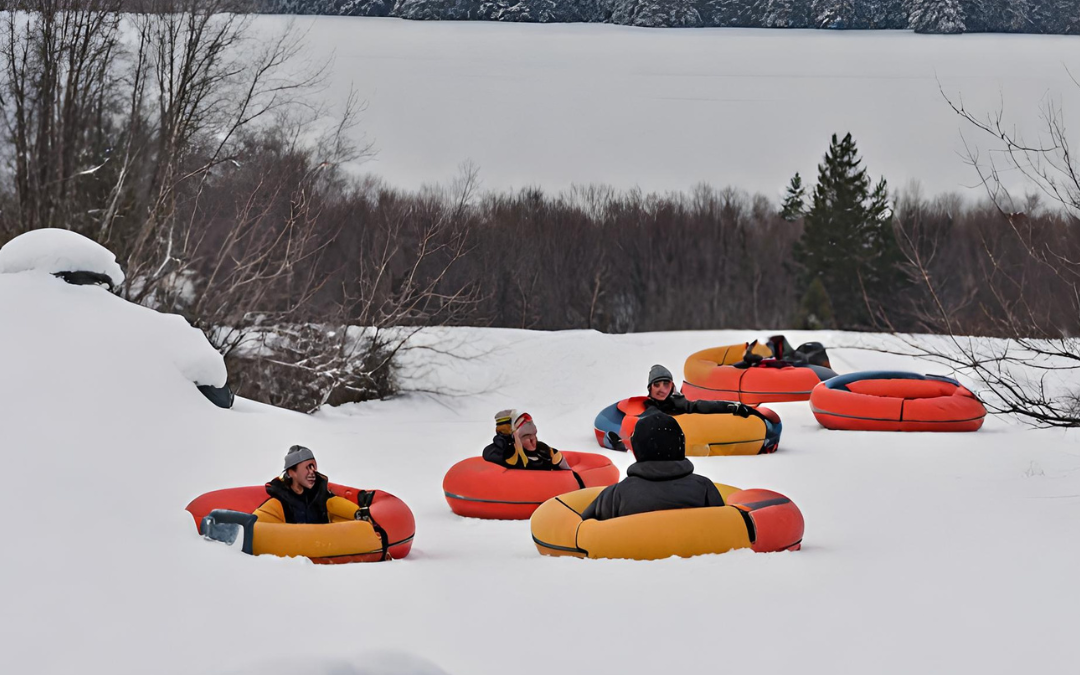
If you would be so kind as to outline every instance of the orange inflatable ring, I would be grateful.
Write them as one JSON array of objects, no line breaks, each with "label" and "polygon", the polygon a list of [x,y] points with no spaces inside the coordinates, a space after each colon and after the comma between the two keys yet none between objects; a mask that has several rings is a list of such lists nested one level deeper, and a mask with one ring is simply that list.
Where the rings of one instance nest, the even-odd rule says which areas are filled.
[{"label": "orange inflatable ring", "polygon": [[808,399],[814,387],[822,381],[836,376],[835,372],[823,366],[811,365],[793,365],[767,358],[756,365],[743,368],[732,365],[741,362],[748,345],[740,344],[707,349],[695,353],[688,357],[684,365],[684,383],[680,391],[690,400],[724,400],[737,401],[750,405],[774,402],[801,401]]},{"label": "orange inflatable ring", "polygon": [[892,431],[976,431],[982,426],[986,413],[985,407],[970,391],[955,380],[945,377],[903,372],[875,371],[854,373],[831,379],[816,386],[810,398],[811,409],[821,425],[829,429],[842,430]]},{"label": "orange inflatable ring", "polygon": [[550,471],[510,469],[475,456],[456,463],[446,474],[443,483],[444,495],[452,511],[458,515],[477,518],[519,520],[528,519],[541,504],[550,498],[585,487],[608,486],[619,481],[619,471],[608,458],[598,454],[562,451],[563,455],[571,469]]},{"label": "orange inflatable ring", "polygon": [[685,557],[749,548],[760,553],[801,549],[805,521],[798,507],[785,496],[769,490],[741,490],[731,486],[716,484],[726,506],[666,510],[630,515],[602,521],[581,519],[581,514],[597,497],[603,488],[585,489],[551,499],[543,504],[532,516],[531,527],[534,544],[542,555],[598,558],[622,558],[652,560],[674,556]]},{"label": "orange inflatable ring", "polygon": [[[415,532],[415,522],[412,512],[404,502],[389,493],[377,490],[372,493],[369,509],[370,520],[344,520],[327,524],[295,524],[254,522],[252,548],[248,553],[307,557],[317,564],[331,564],[378,561],[405,557],[410,552]],[[236,514],[251,514],[270,498],[262,485],[219,490],[200,495],[185,508],[193,517],[200,533],[204,534],[203,525],[207,516],[224,511]],[[358,498],[364,491],[330,482],[328,486],[333,494],[358,505]]]}]

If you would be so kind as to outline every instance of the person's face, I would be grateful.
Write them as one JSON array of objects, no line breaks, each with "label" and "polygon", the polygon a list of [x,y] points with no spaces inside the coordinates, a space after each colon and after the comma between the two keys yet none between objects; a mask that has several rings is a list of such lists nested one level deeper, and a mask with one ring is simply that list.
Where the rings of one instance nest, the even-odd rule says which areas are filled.
[{"label": "person's face", "polygon": [[524,450],[532,452],[536,450],[537,446],[537,437],[535,434],[527,433],[521,435],[520,438],[521,445]]},{"label": "person's face", "polygon": [[312,459],[303,462],[288,470],[294,486],[298,486],[304,489],[310,489],[315,485],[317,466],[316,461]]},{"label": "person's face", "polygon": [[650,385],[649,388],[650,397],[658,401],[663,401],[670,395],[673,389],[673,383],[669,380],[660,380]]}]

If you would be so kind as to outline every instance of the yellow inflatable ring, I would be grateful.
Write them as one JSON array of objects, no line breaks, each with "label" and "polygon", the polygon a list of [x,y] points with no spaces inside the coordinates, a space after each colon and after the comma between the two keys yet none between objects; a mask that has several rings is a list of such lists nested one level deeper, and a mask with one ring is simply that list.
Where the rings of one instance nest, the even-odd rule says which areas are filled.
[{"label": "yellow inflatable ring", "polygon": [[615,558],[651,560],[674,556],[685,557],[748,548],[758,552],[797,550],[801,547],[804,525],[802,514],[791,500],[776,492],[761,489],[743,490],[723,484],[716,484],[726,505],[721,507],[693,508],[657,511],[604,520],[583,520],[580,515],[604,488],[588,488],[549,499],[535,511],[531,519],[532,538],[539,552],[544,555],[586,558]]}]

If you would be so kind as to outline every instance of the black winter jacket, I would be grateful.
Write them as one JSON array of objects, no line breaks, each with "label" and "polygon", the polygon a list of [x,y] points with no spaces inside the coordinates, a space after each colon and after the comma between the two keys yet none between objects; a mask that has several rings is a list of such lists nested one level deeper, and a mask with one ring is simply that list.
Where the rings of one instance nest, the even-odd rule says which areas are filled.
[{"label": "black winter jacket", "polygon": [[688,460],[636,462],[627,468],[627,478],[615,485],[605,488],[595,500],[582,512],[582,518],[602,520],[652,511],[701,507],[723,506],[724,502],[716,486],[708,479],[693,473],[694,465]]},{"label": "black winter jacket", "polygon": [[536,452],[529,452],[523,451],[528,461],[522,467],[516,452],[513,436],[496,434],[492,442],[483,450],[483,458],[488,461],[508,468],[534,470],[560,470],[559,464],[564,460],[561,453],[542,442],[537,442]]},{"label": "black winter jacket", "polygon": [[330,523],[326,503],[333,495],[328,486],[328,480],[326,476],[320,473],[316,473],[316,481],[312,489],[307,489],[301,494],[297,494],[279,477],[272,480],[265,485],[267,494],[281,503],[283,512],[287,523],[305,524],[323,524]]},{"label": "black winter jacket", "polygon": [[669,415],[675,415],[691,413],[706,414],[713,414],[734,413],[737,407],[735,403],[724,401],[714,401],[704,400],[690,401],[683,395],[673,391],[664,401],[658,401],[648,397],[644,403],[647,412],[651,408]]}]

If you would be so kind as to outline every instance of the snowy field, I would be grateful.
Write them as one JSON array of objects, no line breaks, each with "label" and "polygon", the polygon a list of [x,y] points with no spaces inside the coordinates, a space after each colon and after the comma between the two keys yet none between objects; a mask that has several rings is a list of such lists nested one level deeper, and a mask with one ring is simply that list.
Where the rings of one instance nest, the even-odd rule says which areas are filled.
[{"label": "snowy field", "polygon": [[[591,419],[605,404],[643,391],[648,366],[661,361],[677,372],[694,349],[766,335],[737,331],[622,335],[459,328],[429,335],[471,359],[449,360],[415,352],[413,365],[430,371],[413,386],[443,386],[453,394],[407,396],[304,416],[241,400],[232,411],[215,408],[190,383],[200,373],[214,374],[221,359],[180,320],[129,304],[98,288],[69,286],[42,272],[0,274],[0,404],[6,471],[0,506],[6,517],[1,565],[0,646],[6,673],[133,675],[215,673],[401,674],[700,673],[1072,673],[1080,653],[1075,633],[1080,595],[1080,451],[1075,434],[1027,430],[993,418],[976,434],[833,433],[818,427],[805,403],[776,404],[785,424],[779,452],[769,456],[696,459],[697,472],[733,485],[778,490],[795,500],[807,519],[803,551],[771,554],[735,553],[649,562],[545,558],[535,552],[527,522],[490,522],[455,517],[442,499],[441,477],[455,461],[478,453],[490,439],[493,412],[514,405],[534,413],[543,439],[562,449],[596,451]],[[265,482],[277,473],[286,448],[295,442],[313,447],[321,470],[343,484],[388,490],[408,502],[417,517],[416,541],[410,557],[390,563],[316,566],[304,560],[246,556],[199,537],[184,505],[206,490]],[[940,367],[854,347],[883,343],[883,336],[791,332],[793,344],[816,338],[828,345],[835,370],[903,368],[941,373]],[[630,458],[604,451],[624,470]]]},{"label": "snowy field", "polygon": [[[484,188],[499,189],[539,185],[550,191],[592,182],[651,191],[688,190],[699,181],[777,196],[797,170],[812,179],[834,133],[852,132],[872,176],[884,175],[896,189],[918,179],[928,195],[961,190],[977,181],[975,172],[964,163],[961,129],[985,161],[990,145],[949,109],[940,90],[979,113],[995,113],[1003,107],[1007,124],[1033,141],[1042,128],[1040,109],[1050,102],[1075,117],[1080,111],[1080,90],[1067,72],[1080,73],[1080,37],[1020,35],[916,35],[910,32],[719,29],[646,29],[605,25],[538,25],[474,22],[413,22],[396,19],[299,17],[313,61],[336,54],[327,97],[341,103],[352,84],[368,105],[357,132],[374,142],[377,155],[363,167],[403,189],[452,179],[460,162],[471,159],[480,169]],[[286,17],[260,17],[255,26],[267,35],[286,25]]]}]

